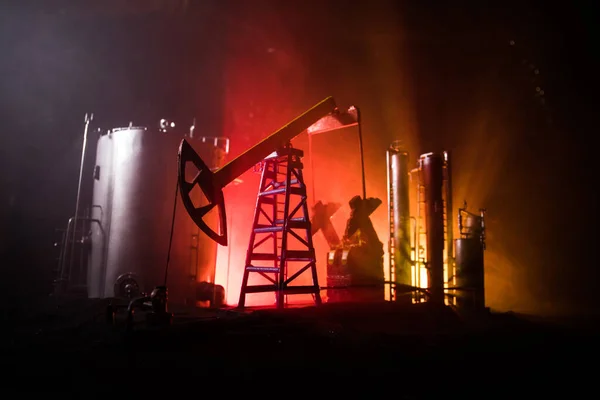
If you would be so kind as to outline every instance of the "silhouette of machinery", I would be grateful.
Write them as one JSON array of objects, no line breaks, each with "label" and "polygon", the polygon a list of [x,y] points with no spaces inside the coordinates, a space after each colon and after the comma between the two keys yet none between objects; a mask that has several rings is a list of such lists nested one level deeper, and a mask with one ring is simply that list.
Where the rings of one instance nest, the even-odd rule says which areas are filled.
[{"label": "silhouette of machinery", "polygon": [[[291,146],[290,140],[324,118],[344,121],[346,113],[339,112],[332,97],[328,97],[218,170],[212,172],[184,138],[181,143],[179,154],[179,186],[184,206],[197,226],[211,238],[222,245],[227,245],[227,228],[223,193],[221,189],[248,170],[261,162],[262,174],[257,198],[252,230],[244,268],[244,273],[238,306],[244,308],[247,295],[253,293],[274,292],[278,309],[283,307],[286,294],[312,294],[316,304],[321,304],[320,289],[317,276],[315,251],[312,240],[313,233],[308,211],[306,187],[303,176],[302,151]],[[203,219],[216,206],[219,212],[219,228],[217,233]],[[189,195],[198,185],[208,200],[208,205],[196,206]],[[303,273],[310,273],[312,282],[308,285],[294,285],[294,281]],[[265,284],[250,284],[250,275],[261,275],[269,283]],[[190,163],[197,171],[193,179],[187,180],[190,167]],[[327,227],[318,226],[327,231]]]}]

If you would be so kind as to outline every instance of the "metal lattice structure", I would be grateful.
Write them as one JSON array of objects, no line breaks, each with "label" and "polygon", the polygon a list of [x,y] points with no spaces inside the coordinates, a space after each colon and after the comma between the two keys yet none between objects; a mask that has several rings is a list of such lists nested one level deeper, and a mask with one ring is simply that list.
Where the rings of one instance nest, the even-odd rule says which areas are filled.
[{"label": "metal lattice structure", "polygon": [[[276,296],[276,304],[279,309],[284,307],[286,296],[292,294],[312,294],[317,305],[321,304],[320,290],[317,276],[315,252],[312,239],[311,225],[308,212],[307,193],[302,170],[303,166],[301,160],[303,151],[288,146],[273,153],[264,160],[261,179],[254,217],[253,226],[246,258],[245,267],[238,306],[244,308],[247,294],[253,293],[274,292]],[[310,273],[312,282],[310,285],[292,285],[293,281],[305,273]],[[249,285],[250,273],[258,273],[270,283],[264,284]]]}]

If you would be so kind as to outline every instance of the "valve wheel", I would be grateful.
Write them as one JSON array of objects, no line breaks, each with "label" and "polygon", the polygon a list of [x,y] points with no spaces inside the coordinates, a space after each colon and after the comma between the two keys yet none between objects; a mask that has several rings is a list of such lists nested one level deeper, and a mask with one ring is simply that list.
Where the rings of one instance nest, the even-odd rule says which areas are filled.
[{"label": "valve wheel", "polygon": [[114,291],[115,297],[133,299],[131,298],[139,297],[141,293],[140,285],[138,283],[137,277],[131,273],[126,273],[118,277],[114,285]]}]

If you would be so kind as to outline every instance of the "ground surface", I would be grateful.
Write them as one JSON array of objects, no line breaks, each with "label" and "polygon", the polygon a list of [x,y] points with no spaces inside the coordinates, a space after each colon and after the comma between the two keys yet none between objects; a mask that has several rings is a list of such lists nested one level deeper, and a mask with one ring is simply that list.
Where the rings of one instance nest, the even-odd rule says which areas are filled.
[{"label": "ground surface", "polygon": [[[400,306],[392,303],[376,304],[327,304],[321,307],[292,308],[280,311],[265,309],[242,312],[231,310],[177,310],[173,326],[165,329],[144,327],[144,314],[136,314],[139,321],[129,334],[123,328],[123,313],[117,314],[117,326],[106,323],[106,302],[48,300],[42,304],[6,308],[3,315],[4,335],[2,343],[5,389],[15,388],[22,392],[61,392],[81,396],[83,390],[90,393],[155,394],[164,391],[194,394],[213,389],[222,396],[257,391],[265,396],[298,396],[305,391],[312,396],[325,396],[325,392],[342,392],[363,397],[429,398],[444,395],[479,398],[495,397],[500,391],[520,399],[529,393],[534,396],[585,393],[595,382],[599,331],[591,320],[552,321],[509,314],[463,315],[449,308],[426,305]],[[285,383],[286,390],[278,390]]]}]

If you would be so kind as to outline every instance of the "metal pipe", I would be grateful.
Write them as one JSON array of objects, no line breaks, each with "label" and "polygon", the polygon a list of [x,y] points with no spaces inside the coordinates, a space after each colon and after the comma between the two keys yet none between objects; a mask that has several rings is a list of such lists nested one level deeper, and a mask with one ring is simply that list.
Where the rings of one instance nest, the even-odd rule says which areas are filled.
[{"label": "metal pipe", "polygon": [[59,257],[59,279],[65,279],[66,258],[68,254],[69,243],[71,243],[71,236],[72,224],[74,220],[74,217],[70,217],[68,221],[66,230],[65,235],[65,240],[63,244],[62,243],[61,253]]},{"label": "metal pipe", "polygon": [[[77,221],[79,217],[79,212],[81,197],[81,192],[86,153],[89,124],[93,119],[93,113],[89,115],[86,113],[84,118],[85,122],[81,159],[77,193],[74,219],[74,226],[72,234],[72,243],[75,243],[76,239],[75,235],[77,231]],[[71,252],[70,262],[69,269],[70,273],[72,268],[74,259],[74,252]]]},{"label": "metal pipe", "polygon": [[[70,260],[72,261],[74,256],[74,247],[75,241],[65,240],[62,247],[59,258],[59,270],[58,274],[60,281],[66,278],[69,282],[72,272],[72,262],[70,262],[68,271],[65,275],[66,263],[66,256],[69,254],[70,256]],[[78,218],[72,217],[68,219],[67,229],[64,236],[68,238],[74,225],[76,220],[84,222],[89,222],[96,223],[99,225],[101,233],[104,234],[104,230],[102,228],[102,224],[100,220],[95,218]],[[70,254],[69,253],[70,248]]]},{"label": "metal pipe", "polygon": [[[454,285],[455,274],[453,236],[453,220],[452,216],[453,206],[451,156],[448,151],[443,151],[444,163],[444,187],[445,209],[445,226],[446,232],[445,236],[446,262],[446,270],[445,285],[448,287]],[[453,300],[450,298],[450,304],[453,304]]]},{"label": "metal pipe", "polygon": [[[389,232],[388,241],[388,280],[393,282],[393,262],[392,251],[393,247],[392,243],[393,239],[392,229],[392,213],[391,211],[393,206],[392,197],[391,183],[390,176],[390,153],[388,150],[386,153],[386,177],[388,200],[388,234]],[[390,300],[394,300],[393,297],[394,292],[392,287],[390,284],[389,289],[389,296]]]},{"label": "metal pipe", "polygon": [[354,288],[381,287],[379,286],[384,285],[390,285],[398,287],[404,289],[404,293],[414,292],[429,293],[428,289],[424,288],[417,287],[410,285],[402,285],[397,283],[393,281],[382,281],[377,284],[356,284],[346,285],[326,286],[322,286],[318,288],[321,290],[334,290]]},{"label": "metal pipe", "polygon": [[453,239],[453,218],[452,213],[453,209],[452,174],[451,154],[447,151],[444,151],[445,167],[445,178],[446,183],[445,187],[446,207],[446,227],[447,233],[446,237],[447,253],[448,279],[450,280],[454,274],[453,267],[454,258]]},{"label": "metal pipe", "polygon": [[[415,286],[421,286],[420,279],[420,270],[421,266],[420,259],[420,222],[421,216],[420,183],[417,178],[417,215],[415,219],[415,230],[416,234],[415,239]],[[411,180],[413,174],[415,170],[411,170]]]},{"label": "metal pipe", "polygon": [[419,272],[418,253],[417,255],[418,249],[416,248],[418,241],[417,239],[418,235],[418,223],[416,217],[411,217],[411,220],[414,225],[412,229],[413,237],[410,243],[414,243],[414,247],[411,248],[411,251],[415,253],[411,255],[411,273],[414,265],[414,275],[413,277],[414,283],[411,279],[411,285],[415,286],[420,287],[418,280]]},{"label": "metal pipe", "polygon": [[311,174],[311,184],[312,204],[314,208],[316,201],[315,177],[313,151],[312,134],[308,133],[308,148],[310,164]]},{"label": "metal pipe", "polygon": [[360,157],[361,163],[362,185],[362,193],[363,199],[367,199],[366,190],[365,168],[364,157],[363,145],[362,126],[362,121],[360,109],[356,108],[356,114],[358,130],[359,142]]},{"label": "metal pipe", "polygon": [[[230,275],[231,259],[231,255],[232,251],[231,250],[233,246],[228,246],[227,257],[227,264],[226,281],[225,288],[226,292],[225,299],[225,303],[227,303],[227,294],[229,290]],[[229,222],[230,226],[230,232],[232,232],[232,235],[230,237],[233,244],[233,222],[235,213],[231,213],[228,215],[231,215]]]}]

